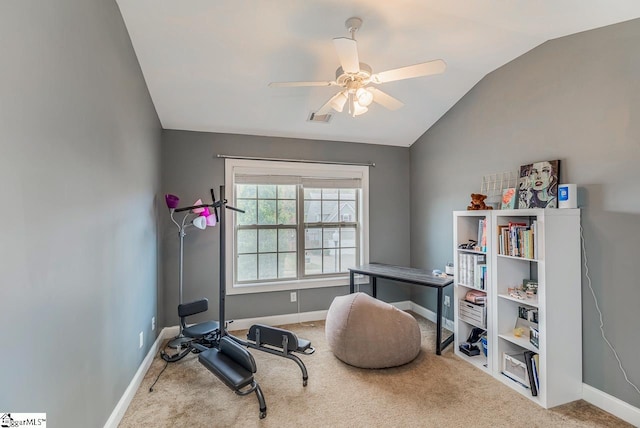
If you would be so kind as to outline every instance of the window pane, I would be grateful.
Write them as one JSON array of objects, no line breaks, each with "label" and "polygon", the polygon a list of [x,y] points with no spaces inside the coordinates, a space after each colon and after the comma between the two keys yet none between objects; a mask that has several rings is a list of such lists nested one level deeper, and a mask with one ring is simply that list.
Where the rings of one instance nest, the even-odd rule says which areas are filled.
[{"label": "window pane", "polygon": [[340,201],[340,221],[347,222],[354,222],[356,218],[356,210],[355,201]]},{"label": "window pane", "polygon": [[296,253],[280,253],[278,259],[278,278],[295,278],[297,275],[297,257]]},{"label": "window pane", "polygon": [[297,231],[294,229],[278,229],[278,251],[284,252],[285,251],[296,251],[296,246],[297,242],[296,237]]},{"label": "window pane", "polygon": [[238,261],[238,281],[246,281],[253,280],[257,279],[257,256],[254,254],[249,254],[245,255],[239,255],[237,259]]},{"label": "window pane", "polygon": [[238,230],[237,237],[237,245],[239,254],[246,253],[257,253],[257,239],[256,230]]},{"label": "window pane", "polygon": [[258,185],[258,198],[261,199],[276,199],[276,185]]},{"label": "window pane", "polygon": [[240,184],[236,186],[237,192],[237,198],[256,198],[257,194],[256,185],[250,185]]},{"label": "window pane", "polygon": [[259,235],[258,246],[258,252],[262,253],[267,252],[277,252],[277,229],[268,229],[266,230],[259,230],[258,237]]},{"label": "window pane", "polygon": [[272,225],[276,224],[276,200],[258,200],[258,225]]},{"label": "window pane", "polygon": [[296,224],[296,200],[277,200],[278,208],[278,213],[277,224]]},{"label": "window pane", "polygon": [[322,198],[326,200],[327,199],[332,199],[337,200],[338,198],[338,189],[322,189]]},{"label": "window pane", "polygon": [[305,188],[304,191],[304,199],[321,199],[321,189]]},{"label": "window pane", "polygon": [[335,222],[339,221],[338,216],[338,201],[322,201],[322,222]]},{"label": "window pane", "polygon": [[349,267],[356,267],[356,249],[341,249],[341,263],[340,272],[347,272]]},{"label": "window pane", "polygon": [[309,223],[319,222],[322,220],[321,213],[321,201],[304,201],[304,222],[311,222]]},{"label": "window pane", "polygon": [[340,189],[340,199],[343,200],[355,200],[356,193],[356,189]]},{"label": "window pane", "polygon": [[305,274],[307,275],[322,274],[322,250],[309,250],[305,252]]},{"label": "window pane", "polygon": [[323,262],[324,260],[323,269],[323,273],[334,273],[339,271],[339,265],[340,261],[338,255],[339,251],[340,250],[336,249],[323,250]]},{"label": "window pane", "polygon": [[238,225],[250,225],[257,224],[257,204],[256,200],[238,200],[236,204],[237,208],[241,209],[245,211],[245,213],[236,212]]},{"label": "window pane", "polygon": [[259,279],[272,279],[277,278],[277,254],[258,254],[259,266]]},{"label": "window pane", "polygon": [[324,228],[323,231],[323,248],[334,248],[338,246],[340,239],[339,228]]},{"label": "window pane", "polygon": [[322,228],[306,228],[305,231],[305,249],[318,248],[322,248]]},{"label": "window pane", "polygon": [[294,185],[278,185],[277,190],[278,188],[278,199],[296,199],[296,186]]},{"label": "window pane", "polygon": [[356,247],[356,227],[346,227],[341,229],[340,244],[341,247]]}]

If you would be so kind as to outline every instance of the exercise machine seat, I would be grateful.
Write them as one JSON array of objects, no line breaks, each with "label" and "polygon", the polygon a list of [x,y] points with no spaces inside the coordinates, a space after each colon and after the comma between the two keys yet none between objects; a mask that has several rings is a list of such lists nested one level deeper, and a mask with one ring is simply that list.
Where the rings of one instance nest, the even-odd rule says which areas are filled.
[{"label": "exercise machine seat", "polygon": [[220,342],[220,349],[212,348],[200,353],[198,358],[201,364],[223,381],[228,387],[234,390],[240,390],[253,382],[253,375],[257,370],[255,361],[252,355],[244,348],[227,337],[223,337]]},{"label": "exercise machine seat", "polygon": [[182,328],[182,334],[187,337],[196,339],[200,339],[214,332],[219,329],[219,323],[215,321],[208,321],[187,326],[186,318],[193,315],[208,311],[208,299],[206,298],[179,305],[178,312]]},{"label": "exercise machine seat", "polygon": [[399,366],[408,363],[416,358],[421,348],[421,332],[416,319],[409,314],[400,310],[388,303],[376,299],[362,292],[336,297],[331,304],[326,317],[325,328],[325,333],[329,347],[337,358],[350,365],[362,368],[383,368]]},{"label": "exercise machine seat", "polygon": [[203,350],[199,355],[199,361],[210,371],[238,395],[244,396],[254,392],[259,402],[259,416],[261,419],[266,417],[267,409],[263,393],[259,385],[254,379],[253,375],[257,370],[255,360],[248,350],[241,345],[235,342],[228,336],[225,336],[220,339],[218,348],[214,348]]}]

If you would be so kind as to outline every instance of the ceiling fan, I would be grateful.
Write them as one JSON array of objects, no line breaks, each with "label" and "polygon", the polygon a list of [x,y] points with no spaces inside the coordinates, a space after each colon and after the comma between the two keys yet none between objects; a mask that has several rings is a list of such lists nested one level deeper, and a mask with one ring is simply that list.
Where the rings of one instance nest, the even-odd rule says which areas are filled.
[{"label": "ceiling fan", "polygon": [[345,25],[351,36],[350,38],[342,37],[332,39],[341,65],[336,71],[336,80],[328,81],[270,82],[269,87],[304,87],[327,86],[338,86],[343,88],[324,104],[314,115],[326,115],[333,109],[341,113],[346,103],[348,107],[348,112],[354,117],[367,112],[370,104],[374,102],[390,110],[396,110],[403,106],[402,102],[371,85],[437,74],[444,72],[446,68],[446,63],[440,59],[385,71],[373,74],[371,66],[359,61],[355,34],[362,25],[362,19],[353,17],[346,20]]}]

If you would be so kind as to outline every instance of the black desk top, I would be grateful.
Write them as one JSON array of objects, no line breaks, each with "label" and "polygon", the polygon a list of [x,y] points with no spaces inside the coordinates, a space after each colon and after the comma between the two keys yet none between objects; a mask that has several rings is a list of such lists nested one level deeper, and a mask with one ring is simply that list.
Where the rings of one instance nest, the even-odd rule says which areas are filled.
[{"label": "black desk top", "polygon": [[372,263],[348,269],[353,272],[387,279],[400,281],[432,287],[438,287],[443,288],[453,283],[453,277],[441,277],[435,276],[430,272],[425,270],[414,268],[390,265],[379,263]]}]

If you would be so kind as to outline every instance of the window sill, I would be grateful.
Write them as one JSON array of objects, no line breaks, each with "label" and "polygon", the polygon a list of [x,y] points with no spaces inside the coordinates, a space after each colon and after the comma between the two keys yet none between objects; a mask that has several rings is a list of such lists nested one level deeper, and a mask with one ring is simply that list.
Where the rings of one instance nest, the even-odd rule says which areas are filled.
[{"label": "window sill", "polygon": [[[231,287],[227,287],[227,295],[234,295],[260,293],[280,291],[335,287],[345,286],[349,286],[349,275],[344,276],[328,278],[318,278],[302,280],[298,280],[264,283],[242,284],[236,284]],[[362,279],[356,278],[356,284],[367,283],[367,278]]]}]

